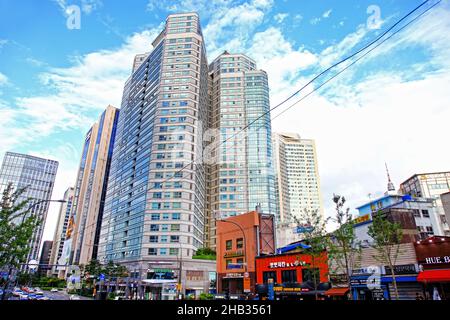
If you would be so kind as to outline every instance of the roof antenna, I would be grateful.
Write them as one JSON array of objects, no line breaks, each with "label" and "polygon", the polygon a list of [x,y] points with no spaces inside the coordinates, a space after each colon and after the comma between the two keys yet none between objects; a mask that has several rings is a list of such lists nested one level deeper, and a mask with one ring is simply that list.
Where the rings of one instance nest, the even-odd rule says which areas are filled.
[{"label": "roof antenna", "polygon": [[395,191],[395,188],[393,182],[391,180],[388,168],[386,161],[385,164],[386,170],[388,181],[388,192],[393,191]]}]

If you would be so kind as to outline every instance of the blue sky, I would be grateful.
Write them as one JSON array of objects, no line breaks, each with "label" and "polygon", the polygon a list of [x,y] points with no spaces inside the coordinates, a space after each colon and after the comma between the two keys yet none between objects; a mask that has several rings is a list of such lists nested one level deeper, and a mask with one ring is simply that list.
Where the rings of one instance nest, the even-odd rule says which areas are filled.
[{"label": "blue sky", "polygon": [[[151,50],[151,42],[161,29],[167,15],[174,12],[199,11],[210,62],[224,50],[246,53],[257,61],[258,67],[268,71],[272,106],[289,95],[322,69],[366,44],[422,1],[381,0],[377,1],[348,0],[344,1],[268,0],[244,0],[238,1],[216,0],[178,0],[174,1],[140,0],[127,1],[111,0],[0,0],[0,155],[9,150],[49,157],[61,162],[53,198],[61,197],[65,189],[74,183],[84,134],[109,103],[119,107],[123,85],[130,72],[133,55]],[[330,213],[332,192],[346,195],[352,209],[367,200],[367,194],[381,194],[387,188],[383,162],[388,162],[394,182],[398,184],[416,172],[450,170],[450,151],[442,146],[448,144],[448,128],[450,92],[450,10],[449,0],[445,0],[421,19],[394,37],[315,94],[273,121],[273,130],[294,132],[316,140],[325,210]],[[65,10],[70,4],[81,7],[81,27],[78,31],[66,28],[67,15]],[[374,11],[367,9],[374,4],[381,15],[374,21]],[[46,231],[46,238],[50,238],[54,223],[52,219]]]}]

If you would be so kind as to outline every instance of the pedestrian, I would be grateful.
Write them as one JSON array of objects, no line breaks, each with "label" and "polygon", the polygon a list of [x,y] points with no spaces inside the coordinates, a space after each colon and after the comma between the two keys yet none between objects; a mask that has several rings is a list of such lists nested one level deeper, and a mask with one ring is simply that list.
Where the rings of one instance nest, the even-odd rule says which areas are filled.
[{"label": "pedestrian", "polygon": [[424,300],[424,298],[421,294],[417,293],[416,294],[416,300]]}]

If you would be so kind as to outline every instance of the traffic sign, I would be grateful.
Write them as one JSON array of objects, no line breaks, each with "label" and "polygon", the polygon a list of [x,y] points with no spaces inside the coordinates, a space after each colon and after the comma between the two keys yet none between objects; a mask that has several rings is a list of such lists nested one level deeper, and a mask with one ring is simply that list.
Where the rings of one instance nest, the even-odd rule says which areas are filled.
[{"label": "traffic sign", "polygon": [[36,270],[38,267],[38,261],[33,259],[28,262],[29,268],[31,270]]}]

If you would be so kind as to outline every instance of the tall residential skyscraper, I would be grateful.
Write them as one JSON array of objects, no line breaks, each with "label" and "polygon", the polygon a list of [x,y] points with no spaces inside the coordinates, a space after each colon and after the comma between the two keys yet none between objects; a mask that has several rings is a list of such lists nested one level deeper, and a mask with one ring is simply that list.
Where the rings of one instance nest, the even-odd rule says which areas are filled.
[{"label": "tall residential skyscraper", "polygon": [[50,264],[53,265],[50,272],[54,275],[58,275],[61,268],[55,266],[58,262],[62,255],[63,251],[63,247],[66,236],[67,228],[73,201],[74,192],[74,188],[70,187],[65,191],[63,200],[67,202],[61,204],[60,208],[56,227],[53,239],[53,244],[51,253],[50,258]]},{"label": "tall residential skyscraper", "polygon": [[299,134],[292,133],[274,133],[273,137],[275,170],[276,174],[276,190],[279,214],[277,218],[277,234],[278,246],[283,246],[290,242],[297,240],[293,230],[296,225],[296,221],[305,210],[313,211],[317,210],[323,216],[323,209],[317,158],[315,144],[314,140],[306,139],[301,139]]},{"label": "tall residential skyscraper", "polygon": [[[22,201],[28,198],[32,198],[30,205],[42,200],[50,200],[52,193],[58,167],[58,162],[56,161],[18,153],[6,152],[0,172],[0,194],[10,182],[16,188],[28,187],[26,191],[17,201]],[[27,262],[33,259],[39,261],[40,247],[49,206],[49,202],[43,202],[32,207],[31,213],[36,215],[41,219],[41,223],[36,229],[32,239],[30,252],[27,258]]]},{"label": "tall residential skyscraper", "polygon": [[118,109],[112,106],[108,106],[101,116],[98,122],[93,125],[86,135],[75,188],[74,201],[71,209],[71,213],[66,240],[69,242],[70,251],[69,264],[87,264],[91,260],[97,258],[99,233],[102,219],[110,166],[115,139],[116,128],[118,123],[119,113]]},{"label": "tall residential skyscraper", "polygon": [[109,180],[99,246],[99,257],[101,262],[112,260],[127,266],[136,278],[146,278],[147,274],[161,268],[178,270],[178,259],[190,259],[196,250],[204,246],[203,240],[205,192],[205,170],[201,161],[194,161],[203,149],[202,137],[207,123],[208,86],[206,53],[198,15],[194,13],[168,15],[164,29],[152,44],[154,49],[143,60],[141,54],[135,59],[132,74],[125,84]]},{"label": "tall residential skyscraper", "polygon": [[255,61],[243,54],[231,54],[225,51],[209,65],[210,85],[210,112],[209,116],[210,128],[217,130],[215,147],[209,149],[215,156],[216,161],[208,167],[208,206],[207,210],[208,224],[205,237],[208,241],[207,245],[215,248],[215,215],[220,212],[221,217],[234,216],[254,210],[258,204],[263,213],[276,215],[276,205],[274,171],[272,159],[272,150],[269,93],[267,75],[265,71],[257,70]]},{"label": "tall residential skyscraper", "polygon": [[450,236],[450,232],[449,221],[447,221],[442,201],[440,195],[450,191],[450,172],[436,172],[434,173],[428,173],[416,174],[400,184],[400,192],[403,194],[408,194],[414,197],[433,198],[439,215],[440,224],[445,236]]}]

